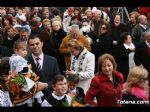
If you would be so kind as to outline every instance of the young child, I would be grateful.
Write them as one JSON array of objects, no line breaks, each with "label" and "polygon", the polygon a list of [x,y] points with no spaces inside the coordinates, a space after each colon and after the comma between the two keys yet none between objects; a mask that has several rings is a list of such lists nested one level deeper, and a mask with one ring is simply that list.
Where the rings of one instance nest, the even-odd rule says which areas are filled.
[{"label": "young child", "polygon": [[25,42],[21,41],[16,41],[14,44],[14,51],[15,53],[10,57],[9,61],[10,67],[10,71],[14,71],[14,70],[18,73],[22,71],[24,71],[22,70],[26,67],[28,67],[27,59],[26,61],[25,59],[26,54],[27,56],[27,44]]},{"label": "young child", "polygon": [[10,98],[8,90],[5,88],[4,83],[5,85],[7,78],[6,80],[7,76],[6,75],[2,75],[1,77],[0,75],[0,107],[12,107],[12,103]]},{"label": "young child", "polygon": [[43,101],[41,106],[44,107],[61,107],[70,106],[72,101],[72,98],[66,94],[68,87],[67,79],[62,75],[56,75],[53,80],[52,82],[53,88],[54,91]]},{"label": "young child", "polygon": [[81,104],[84,104],[84,96],[85,98],[84,90],[82,88],[78,87],[77,87],[79,80],[79,76],[74,74],[70,74],[72,75],[68,75],[67,79],[68,81],[68,89],[67,94],[73,98],[75,98],[76,101]]},{"label": "young child", "polygon": [[[147,106],[145,105],[149,106],[149,92],[148,77],[148,72],[145,68],[141,67],[135,67],[131,69],[128,76],[127,81],[124,83],[123,87],[123,91],[122,100],[133,102],[133,104],[131,103],[127,104],[123,104],[123,106]],[[140,103],[137,102],[142,102]]]},{"label": "young child", "polygon": [[[15,53],[10,57],[9,61],[10,67],[10,71],[13,71],[11,72],[15,71],[17,73],[32,73],[31,66],[31,64],[30,66],[25,58],[26,54],[27,56],[27,46],[26,42],[22,41],[16,41],[14,44],[14,49]],[[33,102],[33,98],[36,98],[38,103],[42,103],[42,99],[41,98],[44,94],[40,91],[37,93],[31,98],[22,103],[18,104],[21,105],[26,104],[27,102],[27,106],[30,106],[31,107]]]}]

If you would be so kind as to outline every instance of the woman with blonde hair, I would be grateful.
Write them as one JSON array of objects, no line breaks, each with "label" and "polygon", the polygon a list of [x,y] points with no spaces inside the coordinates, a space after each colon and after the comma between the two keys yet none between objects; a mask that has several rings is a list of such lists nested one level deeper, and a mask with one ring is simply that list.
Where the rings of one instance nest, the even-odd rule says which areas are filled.
[{"label": "woman with blonde hair", "polygon": [[84,47],[82,43],[75,39],[73,39],[68,41],[68,48],[71,54],[71,62],[70,69],[67,69],[66,71],[66,75],[70,75],[74,74],[79,76],[79,80],[78,87],[82,88],[82,90],[83,88],[85,95],[90,85],[91,81],[94,76],[95,60],[95,56]]},{"label": "woman with blonde hair", "polygon": [[132,105],[130,104],[135,104],[133,105],[132,106],[137,105],[135,106],[139,105],[138,106],[142,105],[142,106],[147,104],[148,102],[149,104],[149,92],[148,77],[148,72],[145,68],[138,66],[133,68],[132,68],[129,73],[127,80],[124,84],[123,87],[123,91],[122,100],[127,101],[125,102],[129,101],[131,101],[122,105],[125,106],[130,106]]}]

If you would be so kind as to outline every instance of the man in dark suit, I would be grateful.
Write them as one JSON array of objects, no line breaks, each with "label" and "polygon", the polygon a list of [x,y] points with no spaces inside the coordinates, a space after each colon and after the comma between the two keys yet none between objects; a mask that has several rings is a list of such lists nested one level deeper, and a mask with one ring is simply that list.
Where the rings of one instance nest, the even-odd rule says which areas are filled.
[{"label": "man in dark suit", "polygon": [[[150,31],[147,31],[145,34],[145,41],[141,43],[136,47],[135,51],[134,60],[136,65],[138,66],[142,66],[149,72],[149,76],[150,74]],[[149,77],[149,83],[150,81],[150,76]]]},{"label": "man in dark suit", "polygon": [[47,97],[52,91],[51,92],[52,85],[52,81],[55,75],[58,75],[60,73],[56,58],[52,57],[53,56],[44,55],[42,50],[43,44],[43,43],[40,39],[39,35],[35,34],[34,34],[30,36],[28,40],[28,44],[32,53],[27,58],[28,62],[32,65],[32,69],[36,74],[40,76],[39,82],[38,83],[38,87],[40,91],[41,89],[44,94],[44,97]]}]

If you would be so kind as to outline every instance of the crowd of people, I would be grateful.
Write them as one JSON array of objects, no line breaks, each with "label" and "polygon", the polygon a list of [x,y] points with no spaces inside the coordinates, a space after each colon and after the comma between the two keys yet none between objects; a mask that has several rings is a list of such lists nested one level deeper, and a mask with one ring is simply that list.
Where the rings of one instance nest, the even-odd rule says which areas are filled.
[{"label": "crowd of people", "polygon": [[[149,102],[150,100],[149,94],[150,72],[150,7],[141,7],[127,8],[129,18],[126,18],[122,11],[121,13],[118,7],[1,7],[0,5],[0,106],[5,107],[32,107],[36,106],[43,107],[72,107],[76,106],[83,107],[90,106],[94,107],[99,106],[107,107],[111,106],[115,107],[130,106],[150,106]],[[14,104],[11,94],[3,86],[7,79],[11,78],[14,71],[16,74],[23,73],[21,74],[30,73],[35,73],[39,79],[33,81],[37,86],[37,91],[28,98],[20,102]]]}]

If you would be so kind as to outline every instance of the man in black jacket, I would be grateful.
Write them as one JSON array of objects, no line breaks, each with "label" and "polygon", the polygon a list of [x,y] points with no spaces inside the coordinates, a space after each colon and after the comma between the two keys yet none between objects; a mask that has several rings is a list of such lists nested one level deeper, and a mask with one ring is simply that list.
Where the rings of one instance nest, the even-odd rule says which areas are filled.
[{"label": "man in black jacket", "polygon": [[31,35],[28,40],[28,44],[31,50],[32,54],[27,57],[28,62],[32,65],[32,69],[35,73],[39,75],[40,77],[38,84],[38,87],[40,91],[41,89],[44,94],[44,97],[47,97],[52,91],[51,92],[52,85],[52,81],[55,75],[58,75],[60,73],[56,58],[55,58],[51,56],[44,55],[42,49],[43,43],[40,38],[39,35],[33,34],[35,35]]},{"label": "man in black jacket", "polygon": [[[142,66],[149,72],[149,76],[150,74],[150,31],[147,31],[145,34],[145,41],[141,43],[136,47],[135,51],[134,60],[136,65],[138,66]],[[150,77],[149,78],[149,83],[150,81]]]}]

